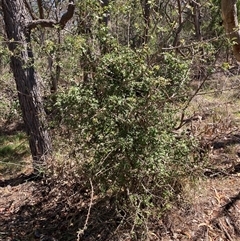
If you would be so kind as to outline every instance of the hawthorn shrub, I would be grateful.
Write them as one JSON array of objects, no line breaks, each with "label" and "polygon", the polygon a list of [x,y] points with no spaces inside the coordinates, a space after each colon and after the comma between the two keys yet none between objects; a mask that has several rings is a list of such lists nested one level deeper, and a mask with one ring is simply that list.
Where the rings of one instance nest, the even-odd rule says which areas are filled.
[{"label": "hawthorn shrub", "polygon": [[165,208],[175,193],[179,191],[179,183],[194,170],[194,162],[191,158],[192,140],[183,136],[179,138],[174,134],[173,130],[178,120],[176,116],[178,109],[175,103],[184,101],[182,95],[186,93],[188,64],[175,58],[169,54],[164,58],[162,63],[150,66],[146,61],[148,53],[145,49],[135,51],[129,48],[121,47],[99,58],[93,77],[72,88],[66,93],[59,94],[57,99],[56,106],[62,113],[62,121],[72,134],[70,139],[76,156],[84,160],[80,165],[86,179],[91,179],[93,184],[95,193],[102,194],[110,193],[122,207],[127,207],[126,212],[142,212],[142,215],[134,215],[134,224],[140,224],[144,217],[150,215],[149,208],[154,207]]}]

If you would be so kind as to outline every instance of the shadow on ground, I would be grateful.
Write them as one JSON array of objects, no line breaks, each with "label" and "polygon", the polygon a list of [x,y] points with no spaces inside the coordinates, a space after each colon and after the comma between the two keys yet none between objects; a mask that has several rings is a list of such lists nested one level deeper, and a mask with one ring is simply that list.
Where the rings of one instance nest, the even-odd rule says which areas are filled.
[{"label": "shadow on ground", "polygon": [[[238,133],[230,133],[232,134],[228,134],[220,136],[215,136],[212,140],[208,140],[202,145],[204,150],[207,150],[208,153],[210,153],[209,160],[209,167],[205,170],[204,175],[209,178],[228,177],[226,176],[233,175],[238,175],[240,172],[240,134]],[[229,150],[231,151],[226,151]]]},{"label": "shadow on ground", "polygon": [[[110,198],[100,199],[97,197],[91,200],[91,191],[86,189],[82,190],[82,185],[77,183],[69,183],[67,180],[48,178],[31,174],[23,174],[16,176],[17,171],[14,165],[14,175],[9,176],[12,178],[0,180],[0,240],[7,241],[31,241],[35,240],[48,241],[76,241],[78,233],[82,230],[79,235],[79,240],[84,241],[104,241],[109,240],[120,223],[122,219],[117,212]],[[9,124],[0,127],[0,137],[2,137],[2,146],[5,139],[19,134],[19,131],[24,131],[24,125],[21,123]],[[14,163],[20,164],[21,159],[26,154],[19,155],[11,150],[7,150],[8,152],[0,158],[5,158],[7,154],[14,158]],[[9,175],[3,175],[3,171],[0,175],[5,178]],[[3,160],[8,164],[8,161]]]},{"label": "shadow on ground", "polygon": [[31,174],[22,174],[16,177],[13,177],[13,178],[1,181],[0,182],[0,187],[7,187],[9,184],[11,187],[16,186],[22,184],[26,182],[33,181],[38,181],[42,179],[43,177],[43,176],[39,174],[37,175],[33,173],[29,173]]},{"label": "shadow on ground", "polygon": [[16,122],[16,123],[9,124],[7,123],[3,124],[0,128],[0,135],[14,135],[21,131],[25,132],[25,128],[24,123],[20,122]]},{"label": "shadow on ground", "polygon": [[[240,144],[240,134],[232,134],[228,135],[224,136],[225,137],[218,140],[213,141],[212,145],[214,149],[226,148],[225,147],[227,146],[236,144]],[[240,153],[239,154],[240,156]]]},{"label": "shadow on ground", "polygon": [[[85,228],[80,240],[92,241],[96,240],[103,241],[108,240],[121,221],[109,199],[92,202],[91,209],[88,208],[91,202],[91,193],[87,190],[81,190],[80,184],[57,183],[53,184],[44,179],[39,179],[13,187],[9,185],[21,184],[24,180],[29,180],[28,176],[18,179],[10,180],[0,183],[6,190],[1,193],[3,197],[9,199],[1,203],[10,203],[7,207],[0,204],[0,240],[17,241],[29,241],[33,240],[50,241],[66,241],[77,240],[77,234],[79,230]],[[11,188],[10,193],[7,192],[7,188]],[[24,197],[21,197],[22,192]],[[30,178],[35,178],[31,176]]]}]

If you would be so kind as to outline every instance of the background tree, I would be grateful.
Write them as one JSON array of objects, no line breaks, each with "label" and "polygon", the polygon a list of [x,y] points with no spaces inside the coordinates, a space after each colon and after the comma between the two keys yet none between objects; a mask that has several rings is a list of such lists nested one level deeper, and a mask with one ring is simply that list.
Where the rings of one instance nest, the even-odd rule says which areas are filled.
[{"label": "background tree", "polygon": [[240,33],[238,21],[238,15],[237,4],[237,0],[222,0],[221,3],[222,16],[225,29],[226,32],[230,40],[233,41],[233,53],[236,59],[236,60],[240,62]]}]

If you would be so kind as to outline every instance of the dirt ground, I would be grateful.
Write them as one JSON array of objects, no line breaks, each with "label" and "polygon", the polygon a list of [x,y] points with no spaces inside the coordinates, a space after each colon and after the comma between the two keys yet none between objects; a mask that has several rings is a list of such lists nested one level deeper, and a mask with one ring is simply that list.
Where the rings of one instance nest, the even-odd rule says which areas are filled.
[{"label": "dirt ground", "polygon": [[[186,114],[186,123],[185,127],[193,135],[198,137],[203,144],[202,148],[208,150],[207,158],[208,164],[194,184],[185,184],[183,195],[169,213],[160,220],[154,221],[150,227],[148,240],[181,241],[189,240],[196,241],[235,241],[240,240],[240,135],[239,121],[240,117],[238,90],[238,79],[234,79],[234,89],[225,93],[223,89],[229,89],[233,82],[225,82],[219,86],[217,80],[207,87],[207,91],[214,89],[213,93],[205,95],[204,90],[194,98],[193,103]],[[112,240],[132,241],[129,235],[123,233],[115,235],[121,222],[116,211],[109,200],[102,200],[91,204],[91,191],[82,189],[80,183],[71,183],[56,179],[55,180],[32,175],[29,168],[25,173],[8,179],[4,176],[0,177],[0,241],[30,241],[35,240],[48,241],[68,241],[72,240],[91,241],[97,240],[102,241]],[[92,213],[88,216],[90,204]]]}]

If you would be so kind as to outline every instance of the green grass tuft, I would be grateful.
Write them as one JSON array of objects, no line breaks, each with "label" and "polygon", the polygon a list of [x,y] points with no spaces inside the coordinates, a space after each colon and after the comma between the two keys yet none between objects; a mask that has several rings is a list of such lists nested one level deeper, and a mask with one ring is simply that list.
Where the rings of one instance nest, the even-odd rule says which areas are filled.
[{"label": "green grass tuft", "polygon": [[27,160],[30,154],[27,138],[25,134],[21,132],[18,133],[13,135],[1,135],[0,138],[0,175],[2,176],[6,176],[15,174],[19,172],[23,172],[27,164]]}]

